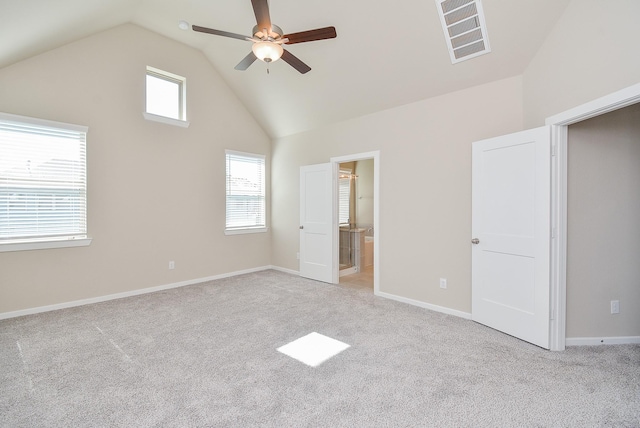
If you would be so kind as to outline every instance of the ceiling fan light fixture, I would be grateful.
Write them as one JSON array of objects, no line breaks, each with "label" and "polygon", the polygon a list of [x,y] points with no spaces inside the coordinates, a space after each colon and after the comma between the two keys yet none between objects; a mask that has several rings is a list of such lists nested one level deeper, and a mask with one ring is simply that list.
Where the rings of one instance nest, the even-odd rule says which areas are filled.
[{"label": "ceiling fan light fixture", "polygon": [[261,60],[268,63],[278,60],[282,55],[284,50],[280,44],[272,42],[266,41],[261,41],[253,44],[252,50],[256,57]]}]

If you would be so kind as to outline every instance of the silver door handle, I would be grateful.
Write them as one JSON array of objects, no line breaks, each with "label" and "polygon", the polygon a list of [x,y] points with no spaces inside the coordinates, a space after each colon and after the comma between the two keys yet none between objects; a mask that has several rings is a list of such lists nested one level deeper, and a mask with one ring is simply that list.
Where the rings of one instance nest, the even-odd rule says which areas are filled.
[{"label": "silver door handle", "polygon": [[304,229],[304,226],[302,225],[298,227],[300,228],[298,229]]},{"label": "silver door handle", "polygon": [[479,244],[480,242],[478,238],[473,238],[471,241],[472,244]]}]

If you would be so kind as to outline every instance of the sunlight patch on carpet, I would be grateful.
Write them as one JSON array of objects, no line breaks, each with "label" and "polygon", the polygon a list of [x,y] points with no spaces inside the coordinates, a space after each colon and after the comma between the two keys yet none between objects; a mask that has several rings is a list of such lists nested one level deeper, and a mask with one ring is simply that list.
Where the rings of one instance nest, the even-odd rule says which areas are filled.
[{"label": "sunlight patch on carpet", "polygon": [[313,332],[281,347],[276,350],[299,361],[312,367],[317,366],[350,347],[350,345],[315,332]]}]

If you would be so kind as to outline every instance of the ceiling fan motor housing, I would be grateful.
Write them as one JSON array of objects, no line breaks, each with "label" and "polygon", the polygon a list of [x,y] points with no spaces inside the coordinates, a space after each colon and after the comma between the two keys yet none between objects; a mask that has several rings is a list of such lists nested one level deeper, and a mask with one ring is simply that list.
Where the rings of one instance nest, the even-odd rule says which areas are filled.
[{"label": "ceiling fan motor housing", "polygon": [[284,33],[282,29],[277,26],[272,24],[270,29],[265,29],[269,32],[266,35],[263,30],[266,30],[257,26],[259,25],[254,26],[252,32],[254,37],[264,40],[266,38],[272,40],[277,40],[281,39]]}]

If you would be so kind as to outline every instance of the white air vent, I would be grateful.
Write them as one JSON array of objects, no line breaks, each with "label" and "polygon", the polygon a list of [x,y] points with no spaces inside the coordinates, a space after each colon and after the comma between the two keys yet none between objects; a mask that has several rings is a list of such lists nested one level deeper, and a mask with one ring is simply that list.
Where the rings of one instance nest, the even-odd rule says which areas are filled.
[{"label": "white air vent", "polygon": [[490,52],[490,47],[486,27],[482,5],[480,0],[435,0],[436,2],[452,63],[456,63],[465,60],[473,58]]}]

